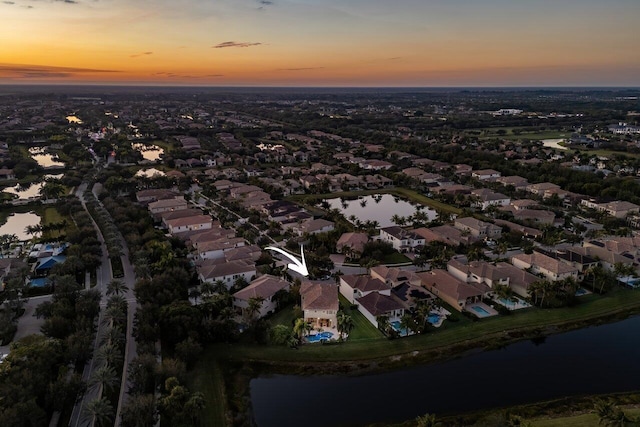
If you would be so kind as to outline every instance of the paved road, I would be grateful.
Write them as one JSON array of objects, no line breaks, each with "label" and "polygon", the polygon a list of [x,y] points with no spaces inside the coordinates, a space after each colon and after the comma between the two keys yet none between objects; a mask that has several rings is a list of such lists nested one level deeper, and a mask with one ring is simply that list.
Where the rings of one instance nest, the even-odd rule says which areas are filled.
[{"label": "paved road", "polygon": [[[102,309],[106,306],[106,286],[112,279],[112,275],[111,266],[106,245],[100,230],[94,220],[93,224],[98,236],[102,249],[101,264],[96,271],[97,277],[97,283],[95,289],[101,291],[101,298],[100,305]],[[100,396],[102,391],[98,386],[88,389],[79,402],[74,406],[69,426],[78,427],[91,426],[92,420],[83,415],[83,409],[86,403]],[[98,318],[97,329],[94,344],[94,353],[99,347],[99,339],[106,325],[102,316],[102,310]],[[97,367],[93,357],[85,366],[83,373],[83,380],[87,382]],[[86,210],[83,194],[88,184],[84,183],[76,190],[76,195],[80,200],[83,206]]]},{"label": "paved road", "polygon": [[[18,320],[17,331],[12,342],[14,342],[26,336],[33,334],[40,334],[40,328],[46,319],[39,319],[35,317],[35,309],[42,303],[51,300],[52,294],[34,297],[28,299],[24,306],[25,311],[22,316]],[[9,348],[11,343],[4,346],[0,346],[0,356],[9,353]]]}]

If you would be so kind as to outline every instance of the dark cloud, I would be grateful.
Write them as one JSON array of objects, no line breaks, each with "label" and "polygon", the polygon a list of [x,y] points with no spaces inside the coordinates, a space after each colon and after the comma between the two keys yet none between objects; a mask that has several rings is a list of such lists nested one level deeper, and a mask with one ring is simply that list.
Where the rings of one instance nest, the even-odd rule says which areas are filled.
[{"label": "dark cloud", "polygon": [[205,77],[222,77],[225,75],[223,74],[210,74],[208,75],[203,76]]},{"label": "dark cloud", "polygon": [[61,78],[70,78],[78,76],[80,74],[105,73],[117,73],[117,70],[107,70],[66,67],[43,66],[35,65],[9,64],[0,64],[0,78],[21,79]]},{"label": "dark cloud", "polygon": [[154,53],[150,51],[147,52],[144,52],[136,54],[130,55],[131,58],[136,58],[136,57],[152,55]]},{"label": "dark cloud", "polygon": [[226,41],[228,42],[223,42],[213,46],[211,47],[217,49],[221,48],[225,48],[236,47],[243,48],[262,45],[264,43],[258,42],[242,42]]},{"label": "dark cloud", "polygon": [[282,68],[276,70],[278,71],[302,71],[313,70],[322,69],[326,68],[321,66],[319,67],[310,67],[290,68]]},{"label": "dark cloud", "polygon": [[259,10],[263,10],[267,7],[275,5],[274,4],[274,2],[269,0],[256,0],[256,1],[259,5],[260,6],[256,8]]},{"label": "dark cloud", "polygon": [[9,5],[13,5],[16,3],[12,1],[3,1],[2,3]]}]

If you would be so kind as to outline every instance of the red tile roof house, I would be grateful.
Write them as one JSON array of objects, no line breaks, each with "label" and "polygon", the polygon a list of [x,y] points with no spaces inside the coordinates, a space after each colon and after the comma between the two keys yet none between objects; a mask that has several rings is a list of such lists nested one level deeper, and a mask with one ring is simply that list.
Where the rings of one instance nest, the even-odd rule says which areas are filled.
[{"label": "red tile roof house", "polygon": [[172,199],[164,199],[149,203],[148,208],[151,214],[159,214],[165,212],[183,210],[188,208],[187,202],[182,195],[177,197]]},{"label": "red tile roof house", "polygon": [[233,305],[240,315],[245,315],[249,305],[250,298],[262,298],[263,300],[257,313],[257,317],[261,318],[273,312],[277,309],[277,301],[274,297],[280,290],[289,290],[291,283],[276,276],[268,275],[263,275],[253,280],[248,286],[233,294]]},{"label": "red tile roof house", "polygon": [[460,280],[469,283],[483,283],[493,289],[498,285],[507,285],[517,294],[523,297],[528,297],[528,287],[540,278],[526,271],[517,268],[510,264],[502,262],[494,265],[484,261],[476,261],[465,264],[455,259],[451,259],[447,265],[447,271],[453,276]]},{"label": "red tile roof house", "polygon": [[314,329],[321,328],[337,328],[337,314],[339,307],[338,287],[332,283],[304,281],[300,287],[301,303],[301,307],[304,313],[304,320],[310,323]]},{"label": "red tile roof house", "polygon": [[455,309],[461,312],[465,309],[466,305],[481,301],[491,290],[484,284],[470,284],[461,281],[444,270],[438,269],[426,272],[416,273],[420,278],[424,287],[436,296],[441,299]]},{"label": "red tile roof house", "polygon": [[534,252],[531,254],[521,254],[513,256],[511,260],[512,264],[516,267],[524,270],[528,269],[535,274],[542,274],[547,279],[553,281],[562,280],[571,277],[577,280],[578,278],[579,270],[572,266],[568,265],[563,262],[538,252]]},{"label": "red tile roof house", "polygon": [[343,233],[336,243],[336,247],[337,253],[348,255],[351,257],[357,257],[362,254],[365,245],[369,240],[369,236],[365,233],[361,233],[350,232],[346,233]]}]

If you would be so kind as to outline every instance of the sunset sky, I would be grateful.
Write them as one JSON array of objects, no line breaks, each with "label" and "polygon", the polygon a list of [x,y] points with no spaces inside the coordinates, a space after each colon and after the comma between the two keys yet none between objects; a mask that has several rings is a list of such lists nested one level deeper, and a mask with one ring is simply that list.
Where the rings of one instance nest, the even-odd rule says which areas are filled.
[{"label": "sunset sky", "polygon": [[295,86],[640,86],[640,0],[174,0],[0,0],[0,84],[69,83]]}]

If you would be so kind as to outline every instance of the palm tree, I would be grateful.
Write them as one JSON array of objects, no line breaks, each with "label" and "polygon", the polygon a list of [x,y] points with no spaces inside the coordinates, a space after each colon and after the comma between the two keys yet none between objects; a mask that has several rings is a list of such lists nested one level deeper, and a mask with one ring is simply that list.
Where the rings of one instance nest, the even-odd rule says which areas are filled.
[{"label": "palm tree", "polygon": [[415,421],[416,421],[416,426],[419,427],[435,427],[437,422],[435,414],[432,414],[428,413],[422,416],[418,416]]},{"label": "palm tree", "polygon": [[341,342],[343,338],[343,334],[347,333],[347,337],[353,329],[354,325],[352,317],[340,311],[337,316],[337,329],[339,333],[339,339]]},{"label": "palm tree", "polygon": [[111,281],[110,281],[107,285],[106,295],[120,295],[125,293],[130,289],[120,280],[115,279]]},{"label": "palm tree", "polygon": [[403,329],[407,331],[407,335],[411,335],[415,330],[415,326],[416,326],[412,316],[410,314],[406,313],[401,317],[400,321],[400,325],[401,329]]},{"label": "palm tree", "polygon": [[257,296],[255,297],[251,297],[248,301],[248,306],[245,312],[248,318],[248,322],[253,322],[256,316],[259,312],[262,307],[262,305],[265,300],[265,298],[261,296]]},{"label": "palm tree", "polygon": [[96,398],[87,403],[83,410],[85,416],[89,419],[91,424],[95,420],[96,425],[101,427],[105,426],[112,425],[112,418],[114,414],[113,408],[111,404],[107,399],[101,398],[102,399]]},{"label": "palm tree", "polygon": [[112,366],[116,366],[122,361],[122,357],[121,352],[119,348],[112,344],[107,344],[100,347],[97,351],[96,356],[96,361],[106,363]]},{"label": "palm tree", "polygon": [[391,326],[389,320],[388,316],[377,316],[376,319],[378,325],[378,329],[382,331],[383,333],[387,334],[388,331]]},{"label": "palm tree", "polygon": [[293,328],[293,332],[296,337],[297,337],[299,342],[302,342],[302,338],[306,335],[307,335],[307,331],[310,330],[311,326],[308,321],[303,320],[305,319],[301,317],[297,319],[296,318],[296,323],[294,323]]},{"label": "palm tree", "polygon": [[89,386],[100,385],[105,389],[111,391],[115,386],[118,382],[117,374],[114,368],[108,365],[104,365],[99,368],[95,370],[89,381]]}]

